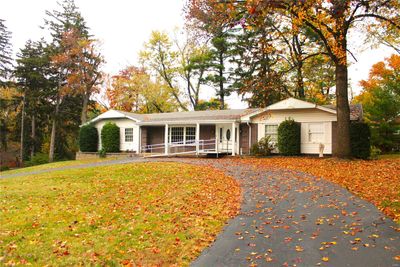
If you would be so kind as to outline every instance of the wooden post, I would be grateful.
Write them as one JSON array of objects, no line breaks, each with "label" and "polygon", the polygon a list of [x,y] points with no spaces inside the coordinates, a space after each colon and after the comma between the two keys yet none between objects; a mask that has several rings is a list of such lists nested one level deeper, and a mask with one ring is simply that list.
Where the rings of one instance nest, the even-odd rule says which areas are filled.
[{"label": "wooden post", "polygon": [[199,155],[199,143],[200,139],[199,141],[200,137],[200,125],[198,122],[196,125],[196,133],[195,137],[196,147],[196,155]]}]

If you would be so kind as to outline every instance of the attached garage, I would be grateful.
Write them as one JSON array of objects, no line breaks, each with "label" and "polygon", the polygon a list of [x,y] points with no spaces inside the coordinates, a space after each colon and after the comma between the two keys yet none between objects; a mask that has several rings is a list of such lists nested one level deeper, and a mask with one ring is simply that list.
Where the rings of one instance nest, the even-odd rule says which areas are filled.
[{"label": "attached garage", "polygon": [[258,140],[268,135],[273,140],[277,140],[277,130],[280,123],[287,119],[292,119],[301,124],[301,153],[306,154],[319,154],[320,143],[324,145],[324,154],[332,154],[333,150],[333,143],[336,120],[336,109],[321,106],[311,103],[292,98],[289,98],[268,107],[261,113],[257,114],[252,118],[252,122],[258,124]]}]

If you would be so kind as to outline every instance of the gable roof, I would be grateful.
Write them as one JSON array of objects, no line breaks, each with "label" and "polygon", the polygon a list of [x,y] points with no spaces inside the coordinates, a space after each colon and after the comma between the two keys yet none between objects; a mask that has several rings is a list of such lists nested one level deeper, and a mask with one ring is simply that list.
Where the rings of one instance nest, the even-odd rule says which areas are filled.
[{"label": "gable roof", "polygon": [[322,110],[327,112],[336,114],[336,110],[327,108],[322,106],[320,106],[314,103],[308,102],[291,97],[284,100],[278,102],[267,107],[266,110],[280,110],[301,109],[310,109],[314,108]]}]

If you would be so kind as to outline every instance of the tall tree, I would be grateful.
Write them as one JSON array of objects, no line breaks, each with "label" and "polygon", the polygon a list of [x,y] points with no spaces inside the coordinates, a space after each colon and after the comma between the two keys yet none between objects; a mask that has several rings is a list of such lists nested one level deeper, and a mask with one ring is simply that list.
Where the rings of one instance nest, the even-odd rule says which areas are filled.
[{"label": "tall tree", "polygon": [[17,64],[13,75],[16,77],[18,86],[24,95],[25,111],[29,118],[31,123],[30,129],[31,131],[29,143],[29,150],[32,157],[40,146],[36,130],[38,125],[43,126],[43,121],[47,120],[50,107],[49,98],[53,92],[55,85],[51,77],[52,74],[50,68],[50,59],[46,44],[43,40],[35,42],[29,40],[17,55]]},{"label": "tall tree", "polygon": [[224,32],[220,29],[217,29],[213,34],[211,41],[211,46],[210,50],[208,75],[207,75],[206,79],[211,86],[215,88],[217,96],[221,103],[220,108],[225,110],[225,98],[231,94],[232,90],[230,86],[231,78],[232,78],[230,69],[228,66],[229,60],[232,56],[232,46],[230,40],[229,32]]},{"label": "tall tree", "polygon": [[393,133],[395,128],[396,120],[400,113],[400,55],[393,55],[385,60],[387,62],[379,62],[373,65],[370,71],[368,80],[363,80],[359,83],[363,88],[362,92],[357,96],[355,97],[354,102],[363,104],[364,118],[372,125],[373,133],[373,144],[378,146],[386,152],[391,150],[394,138]]},{"label": "tall tree", "polygon": [[[81,114],[81,120],[86,120],[87,102],[92,92],[98,76],[97,69],[99,62],[96,60],[88,59],[84,53],[89,51],[93,52],[90,40],[90,36],[88,27],[78,8],[75,4],[74,0],[65,0],[59,4],[60,10],[46,11],[47,18],[45,20],[45,25],[50,32],[53,39],[50,47],[52,48],[52,65],[56,74],[55,76],[58,85],[53,96],[54,109],[52,121],[52,129],[50,138],[49,157],[50,162],[54,160],[55,148],[57,133],[56,128],[59,121],[60,111],[60,107],[68,107],[70,103],[74,103],[80,99],[81,103],[81,108],[75,108],[72,112]],[[87,62],[92,63],[89,72]],[[97,57],[96,52],[92,56]],[[78,123],[75,123],[76,127],[78,127]]]},{"label": "tall tree", "polygon": [[12,47],[10,41],[11,37],[11,33],[7,28],[4,23],[5,21],[2,19],[0,19],[0,86],[4,85],[5,82],[11,70],[11,66],[12,58],[11,56],[12,52]]},{"label": "tall tree", "polygon": [[172,95],[176,100],[182,110],[188,110],[185,103],[182,99],[182,93],[176,80],[178,75],[179,68],[177,64],[177,52],[171,48],[173,44],[169,37],[166,33],[158,31],[153,31],[149,40],[144,46],[144,50],[141,51],[139,55],[141,64],[149,70],[154,71],[156,75],[162,78],[168,86]]},{"label": "tall tree", "polygon": [[197,111],[200,99],[200,92],[203,86],[206,82],[205,76],[207,72],[209,67],[210,51],[208,46],[204,43],[199,42],[192,37],[186,37],[182,43],[175,37],[174,43],[177,50],[178,72],[186,86],[186,95],[188,98],[193,109]]},{"label": "tall tree", "polygon": [[348,93],[348,32],[357,25],[363,26],[362,22],[381,28],[389,28],[398,34],[400,27],[400,2],[396,0],[375,1],[353,0],[343,0],[297,1],[285,0],[281,1],[269,0],[242,1],[238,0],[224,1],[223,3],[210,0],[191,0],[189,6],[189,12],[193,13],[199,10],[207,10],[211,18],[218,20],[217,24],[225,23],[234,23],[239,21],[260,27],[264,25],[265,18],[271,14],[290,14],[293,18],[293,24],[300,26],[305,25],[318,35],[322,42],[327,53],[335,66],[337,115],[338,145],[336,156],[345,158],[350,156],[350,115]]},{"label": "tall tree", "polygon": [[111,86],[107,88],[106,95],[111,108],[128,112],[145,113],[159,113],[177,111],[179,107],[176,101],[169,92],[168,86],[159,81],[152,81],[150,75],[146,73],[144,69],[141,69],[134,66],[129,66],[122,70],[121,70],[119,74],[112,77]]}]

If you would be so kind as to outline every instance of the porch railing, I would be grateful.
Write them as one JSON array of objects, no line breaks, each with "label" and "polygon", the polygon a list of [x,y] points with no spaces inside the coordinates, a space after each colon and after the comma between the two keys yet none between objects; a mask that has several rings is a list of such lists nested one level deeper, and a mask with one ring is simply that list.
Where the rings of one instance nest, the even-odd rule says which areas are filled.
[{"label": "porch railing", "polygon": [[184,141],[177,142],[163,143],[147,145],[141,147],[141,152],[144,157],[168,155],[191,154],[195,154],[216,153],[217,155],[220,153],[229,153],[231,150],[231,141],[223,141],[215,139],[209,139],[207,140],[190,141],[182,142]]}]

